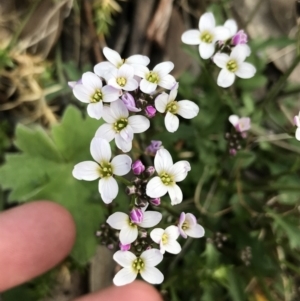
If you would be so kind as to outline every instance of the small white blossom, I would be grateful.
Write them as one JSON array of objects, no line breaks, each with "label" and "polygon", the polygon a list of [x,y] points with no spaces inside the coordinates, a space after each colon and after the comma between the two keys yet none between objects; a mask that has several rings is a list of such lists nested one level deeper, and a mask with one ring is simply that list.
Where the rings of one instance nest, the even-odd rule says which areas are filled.
[{"label": "small white blossom", "polygon": [[251,119],[248,117],[243,117],[241,118],[236,115],[230,115],[228,119],[229,121],[235,128],[238,132],[244,132],[250,130],[251,126]]},{"label": "small white blossom", "polygon": [[146,67],[141,68],[137,75],[141,77],[142,79],[140,83],[140,90],[145,93],[150,94],[156,90],[157,86],[170,90],[176,84],[176,80],[173,76],[169,74],[172,69],[173,71],[174,65],[172,62],[168,61],[159,64],[155,66],[153,70],[151,71]]},{"label": "small white blossom", "polygon": [[122,212],[116,212],[109,216],[106,222],[114,229],[121,230],[119,235],[119,239],[121,243],[125,245],[133,243],[137,239],[138,235],[138,227],[149,228],[156,226],[160,222],[162,218],[162,214],[160,212],[152,211],[144,211],[142,220],[138,223],[135,223],[128,215]]},{"label": "small white blossom", "polygon": [[160,228],[156,228],[151,231],[150,236],[154,242],[160,245],[160,250],[163,255],[165,253],[165,251],[173,254],[177,254],[181,251],[181,247],[177,240],[180,234],[178,229],[179,228],[173,225],[168,227],[165,230]]},{"label": "small white blossom", "polygon": [[107,47],[104,47],[103,52],[104,55],[108,61],[109,62],[102,62],[97,64],[94,68],[94,72],[98,75],[104,78],[107,78],[108,74],[112,70],[120,68],[123,64],[129,65],[134,68],[135,75],[137,71],[140,70],[141,66],[146,66],[149,64],[150,60],[147,56],[141,55],[133,55],[129,57],[126,59],[122,59],[118,52],[114,51],[114,50]]},{"label": "small white blossom", "polygon": [[224,27],[228,29],[230,32],[230,36],[227,38],[232,38],[237,32],[238,31],[238,27],[236,21],[232,19],[228,19],[224,24]]},{"label": "small white blossom", "polygon": [[114,254],[113,258],[117,263],[123,267],[115,276],[113,279],[113,283],[117,286],[120,286],[128,284],[132,282],[136,279],[138,273],[140,273],[142,278],[146,281],[152,284],[159,284],[163,282],[164,276],[155,266],[161,262],[164,257],[158,249],[151,249],[145,251],[138,257],[129,251],[118,251]]},{"label": "small white blossom", "polygon": [[156,154],[154,161],[155,169],[158,175],[151,179],[148,183],[146,187],[146,194],[151,198],[156,198],[161,197],[168,192],[171,199],[171,204],[174,205],[181,203],[183,198],[182,192],[180,188],[176,183],[181,181],[185,179],[188,172],[191,168],[189,162],[183,160],[179,161],[174,164],[171,156],[169,152],[165,149],[159,149]]},{"label": "small white blossom", "polygon": [[166,113],[164,121],[166,128],[169,132],[174,132],[178,129],[179,125],[179,118],[175,115],[179,115],[186,119],[191,119],[195,117],[199,113],[199,108],[194,102],[187,100],[175,101],[178,90],[178,83],[170,92],[170,94],[165,93],[165,92],[157,96],[155,100],[155,106],[157,110],[161,113]]},{"label": "small white blossom", "polygon": [[204,14],[200,17],[199,24],[199,30],[189,30],[183,33],[181,37],[182,42],[186,44],[193,45],[199,45],[199,51],[201,58],[206,59],[210,58],[214,54],[215,48],[215,44],[217,40],[223,41],[227,40],[230,36],[230,30],[222,26],[215,26],[215,20],[214,15],[209,12]]},{"label": "small white blossom", "polygon": [[117,182],[113,177],[113,175],[122,176],[128,173],[131,169],[132,162],[131,158],[127,155],[121,155],[115,156],[111,161],[111,149],[109,144],[106,140],[99,138],[93,138],[91,142],[90,149],[91,154],[93,158],[96,162],[92,161],[86,161],[79,163],[75,165],[72,173],[75,178],[79,180],[93,181],[100,177],[98,188],[102,199],[106,204],[111,203],[113,199],[117,196],[118,192],[118,186]]},{"label": "small white blossom", "polygon": [[186,213],[186,215],[183,211],[180,216],[179,221],[178,228],[180,233],[183,238],[187,238],[189,236],[195,238],[199,238],[204,236],[205,232],[203,227],[197,223],[197,221],[194,215],[190,213]]},{"label": "small white blossom", "polygon": [[98,119],[102,117],[103,111],[103,102],[108,102],[106,103],[112,102],[118,99],[119,95],[119,90],[107,85],[103,87],[101,79],[95,74],[91,72],[85,72],[82,77],[81,83],[76,83],[73,87],[73,93],[76,98],[82,102],[89,103],[88,108],[87,106],[87,111],[90,117]]},{"label": "small white blossom", "polygon": [[294,123],[297,127],[295,134],[295,138],[299,141],[300,141],[300,111],[299,114],[295,116],[294,117]]},{"label": "small white blossom", "polygon": [[232,85],[235,79],[235,75],[241,78],[250,78],[254,76],[256,72],[256,68],[251,64],[244,61],[249,54],[246,45],[238,45],[234,47],[230,55],[223,53],[219,53],[215,54],[213,59],[218,67],[223,68],[220,72],[217,80],[217,84],[222,87],[226,88]]},{"label": "small white blossom", "polygon": [[129,116],[129,112],[125,105],[121,100],[114,101],[116,102],[111,103],[110,107],[105,106],[103,109],[104,111],[103,118],[107,123],[100,126],[96,132],[95,136],[105,139],[109,142],[115,139],[116,145],[120,149],[124,152],[128,152],[131,150],[134,133],[141,133],[146,131],[150,126],[150,122],[146,117],[139,115]]}]

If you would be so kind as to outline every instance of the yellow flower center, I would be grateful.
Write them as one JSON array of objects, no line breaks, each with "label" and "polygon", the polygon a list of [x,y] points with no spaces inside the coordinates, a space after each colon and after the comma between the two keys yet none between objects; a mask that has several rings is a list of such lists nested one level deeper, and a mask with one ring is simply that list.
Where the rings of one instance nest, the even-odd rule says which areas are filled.
[{"label": "yellow flower center", "polygon": [[93,103],[96,103],[102,101],[103,95],[100,89],[97,89],[93,95],[92,95],[90,100],[92,104]]},{"label": "yellow flower center", "polygon": [[128,125],[128,119],[124,118],[122,118],[120,119],[114,123],[113,127],[114,125],[114,128],[115,132],[118,133]]},{"label": "yellow flower center", "polygon": [[148,81],[152,83],[158,84],[159,81],[159,77],[157,73],[156,72],[150,71],[147,75],[146,77],[147,81]]},{"label": "yellow flower center", "polygon": [[127,82],[126,78],[122,77],[118,77],[120,78],[117,78],[116,82],[117,82],[119,86],[124,87],[125,86]]},{"label": "yellow flower center", "polygon": [[226,65],[226,68],[231,72],[236,72],[238,67],[237,62],[234,60],[232,59],[228,61]]},{"label": "yellow flower center", "polygon": [[207,31],[203,31],[205,32],[202,32],[200,38],[202,42],[208,43],[212,43],[213,39],[213,37],[211,33]]},{"label": "yellow flower center", "polygon": [[168,174],[164,172],[164,174],[163,172],[160,176],[161,180],[163,183],[163,184],[168,186],[169,185],[175,184],[174,183],[173,177]]},{"label": "yellow flower center", "polygon": [[162,236],[162,240],[161,238],[163,245],[167,244],[168,240],[168,237],[166,233],[165,232]]},{"label": "yellow flower center", "polygon": [[132,269],[133,268],[135,272],[139,272],[144,269],[145,265],[143,260],[140,258],[136,258],[138,259],[135,259],[132,265]]},{"label": "yellow flower center", "polygon": [[189,224],[186,222],[184,222],[182,226],[182,229],[185,230],[189,229]]},{"label": "yellow flower center", "polygon": [[99,174],[101,178],[111,177],[113,174],[113,172],[111,164],[108,162],[106,163],[102,163],[99,168]]},{"label": "yellow flower center", "polygon": [[167,111],[173,114],[177,114],[178,110],[178,108],[177,101],[173,101],[169,103],[166,107],[166,111]]}]

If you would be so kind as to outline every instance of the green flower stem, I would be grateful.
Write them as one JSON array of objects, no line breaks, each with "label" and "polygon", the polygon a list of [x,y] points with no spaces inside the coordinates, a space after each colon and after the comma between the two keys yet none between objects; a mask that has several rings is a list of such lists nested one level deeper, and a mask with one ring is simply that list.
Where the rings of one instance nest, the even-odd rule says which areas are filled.
[{"label": "green flower stem", "polygon": [[115,179],[119,181],[127,186],[131,186],[133,184],[131,182],[123,177],[115,175],[114,174]]},{"label": "green flower stem", "polygon": [[178,211],[167,205],[163,203],[161,203],[160,207],[164,209],[175,217],[178,218],[179,218],[180,214]]}]

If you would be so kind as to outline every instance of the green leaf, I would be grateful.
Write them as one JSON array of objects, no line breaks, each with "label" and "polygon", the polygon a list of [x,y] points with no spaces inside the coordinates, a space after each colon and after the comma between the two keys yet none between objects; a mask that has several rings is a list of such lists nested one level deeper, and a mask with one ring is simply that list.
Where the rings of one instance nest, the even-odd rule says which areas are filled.
[{"label": "green leaf", "polygon": [[231,300],[236,301],[241,301],[246,300],[246,297],[244,291],[243,284],[241,280],[241,278],[237,271],[233,268],[228,268],[227,271],[227,276],[228,282],[229,288],[228,286],[229,293],[231,297]]},{"label": "green leaf", "polygon": [[99,195],[97,182],[82,182],[73,178],[72,171],[74,165],[84,160],[89,160],[91,157],[89,150],[91,140],[96,130],[102,124],[98,121],[90,118],[84,119],[81,113],[75,107],[68,107],[64,115],[60,124],[54,126],[49,134],[43,129],[38,127],[29,129],[23,126],[18,126],[15,144],[24,152],[16,154],[8,154],[6,157],[6,162],[0,169],[1,186],[5,189],[12,189],[9,197],[9,201],[20,201],[24,202],[39,199],[48,199],[58,203],[67,208],[71,213],[75,221],[77,229],[77,239],[72,254],[73,258],[80,264],[85,264],[94,253],[96,246],[95,232],[104,218],[105,209]]}]

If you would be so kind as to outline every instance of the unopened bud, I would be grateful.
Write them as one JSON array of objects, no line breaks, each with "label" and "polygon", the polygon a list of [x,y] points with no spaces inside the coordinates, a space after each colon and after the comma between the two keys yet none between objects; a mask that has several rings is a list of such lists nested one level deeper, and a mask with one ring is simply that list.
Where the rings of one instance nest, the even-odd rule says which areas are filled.
[{"label": "unopened bud", "polygon": [[147,206],[148,204],[148,200],[144,198],[140,197],[138,197],[135,201],[136,206],[137,206],[142,208]]},{"label": "unopened bud", "polygon": [[132,170],[135,175],[140,175],[143,171],[144,173],[145,167],[141,161],[142,160],[139,160],[135,161],[132,165]]},{"label": "unopened bud", "polygon": [[148,201],[154,206],[159,206],[161,203],[161,199],[159,198],[153,198]]},{"label": "unopened bud", "polygon": [[236,46],[237,45],[242,44],[246,44],[248,41],[248,37],[246,33],[245,34],[244,30],[242,30],[238,31],[233,37],[232,40],[232,44]]},{"label": "unopened bud", "polygon": [[155,168],[153,166],[149,166],[149,168],[148,166],[144,172],[145,177],[150,178],[155,172]]},{"label": "unopened bud", "polygon": [[125,244],[119,243],[120,250],[122,251],[126,251],[130,250],[131,244]]},{"label": "unopened bud", "polygon": [[130,218],[133,223],[137,223],[137,224],[142,222],[143,220],[143,211],[140,209],[137,208],[133,209],[130,213]]},{"label": "unopened bud", "polygon": [[156,109],[152,106],[150,105],[146,107],[145,110],[146,116],[149,118],[153,118],[156,114]]},{"label": "unopened bud", "polygon": [[125,105],[128,110],[132,112],[138,112],[142,110],[138,108],[137,109],[136,104],[134,98],[130,93],[126,92],[125,94],[124,92],[121,98],[121,99]]},{"label": "unopened bud", "polygon": [[137,107],[140,108],[144,108],[147,104],[148,102],[145,100],[141,98],[140,98],[135,102],[137,103]]},{"label": "unopened bud", "polygon": [[132,195],[136,194],[137,190],[136,186],[134,185],[130,186],[127,186],[125,190],[125,193],[128,195]]}]

